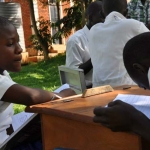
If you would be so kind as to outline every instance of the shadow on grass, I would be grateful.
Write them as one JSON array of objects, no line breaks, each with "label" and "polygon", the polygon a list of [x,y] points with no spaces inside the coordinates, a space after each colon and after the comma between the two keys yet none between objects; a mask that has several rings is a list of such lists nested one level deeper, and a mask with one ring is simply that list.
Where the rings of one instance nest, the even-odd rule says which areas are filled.
[{"label": "shadow on grass", "polygon": [[[22,70],[20,72],[16,73],[10,73],[10,75],[14,81],[22,85],[34,88],[38,88],[50,91],[53,91],[60,86],[60,81],[58,69],[58,66],[66,64],[65,63],[65,58],[66,60],[65,54],[59,54],[59,55],[46,61],[42,61],[37,63],[32,63],[28,65],[22,66]],[[15,114],[16,114],[23,111],[25,107],[24,105],[15,104],[14,106],[14,110]]]},{"label": "shadow on grass", "polygon": [[22,66],[22,70],[18,73],[10,73],[10,75],[14,81],[22,85],[29,86],[27,87],[39,88],[50,91],[52,91],[59,87],[60,85],[60,81],[58,69],[58,66],[66,64],[65,63],[65,54],[61,54],[57,56],[46,61],[44,61],[36,63],[32,63],[28,65],[24,66]]}]

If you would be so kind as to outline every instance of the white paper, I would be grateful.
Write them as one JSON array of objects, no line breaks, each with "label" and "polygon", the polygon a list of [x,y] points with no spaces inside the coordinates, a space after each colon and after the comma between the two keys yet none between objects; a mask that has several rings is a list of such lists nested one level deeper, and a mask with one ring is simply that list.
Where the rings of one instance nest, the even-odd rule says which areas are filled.
[{"label": "white paper", "polygon": [[54,92],[58,93],[63,90],[66,89],[70,88],[69,85],[70,84],[63,84],[63,85],[54,91]]},{"label": "white paper", "polygon": [[15,131],[29,119],[34,113],[27,113],[23,111],[23,112],[17,114],[13,116],[12,117],[12,124],[14,131]]},{"label": "white paper", "polygon": [[122,94],[118,94],[118,95],[114,100],[114,101],[116,100],[120,100],[129,104],[133,106],[138,110],[142,112],[144,114],[150,119],[150,96],[140,95],[134,95]]}]

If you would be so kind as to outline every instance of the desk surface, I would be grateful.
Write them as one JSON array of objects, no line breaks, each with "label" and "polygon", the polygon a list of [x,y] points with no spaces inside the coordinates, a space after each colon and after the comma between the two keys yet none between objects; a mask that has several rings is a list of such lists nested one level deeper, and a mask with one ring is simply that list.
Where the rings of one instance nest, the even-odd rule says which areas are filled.
[{"label": "desk surface", "polygon": [[51,103],[52,102],[42,103],[44,104],[33,105],[26,108],[27,113],[28,112],[32,112],[45,114],[57,116],[66,118],[80,121],[85,122],[93,122],[92,119],[93,115],[94,117],[93,110],[96,106],[104,106],[114,99],[117,95],[118,94],[126,94],[145,95],[150,95],[150,91],[142,89],[137,86],[132,86],[131,88],[124,90],[123,89],[124,86],[119,86],[121,87],[114,88],[116,89],[112,92],[102,94],[84,98],[81,97],[81,95],[71,96],[73,97],[64,98],[66,99],[73,100],[69,102],[64,102],[60,101]]},{"label": "desk surface", "polygon": [[[31,106],[26,108],[26,111],[30,112],[41,113],[43,130],[43,136],[44,148],[45,150],[54,149],[54,147],[62,145],[62,146],[71,147],[78,149],[89,149],[89,150],[102,148],[104,150],[111,150],[109,149],[116,150],[146,150],[150,147],[147,143],[141,142],[140,137],[134,134],[119,132],[116,133],[98,124],[93,123],[92,119],[94,115],[92,110],[97,106],[104,106],[114,99],[118,94],[125,94],[146,95],[150,95],[150,91],[142,89],[136,86],[132,86],[132,87],[123,91],[123,86],[115,88],[113,92],[106,93],[89,97],[83,98],[79,95],[74,96],[65,98],[74,101],[66,102],[58,101],[53,103],[49,102],[41,104]],[[60,134],[56,134],[56,130],[58,133]]]}]

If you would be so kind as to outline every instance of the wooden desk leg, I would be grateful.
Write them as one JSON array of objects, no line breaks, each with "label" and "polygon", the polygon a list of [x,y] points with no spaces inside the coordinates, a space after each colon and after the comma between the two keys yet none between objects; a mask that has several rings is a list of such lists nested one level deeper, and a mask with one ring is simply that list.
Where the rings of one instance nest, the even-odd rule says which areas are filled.
[{"label": "wooden desk leg", "polygon": [[141,145],[141,139],[136,135],[127,133],[119,132],[118,133],[112,132],[108,129],[100,125],[92,123],[84,123],[59,117],[42,114],[41,116],[42,124],[43,140],[44,150],[52,150],[57,147],[72,148],[79,150],[142,150]]}]

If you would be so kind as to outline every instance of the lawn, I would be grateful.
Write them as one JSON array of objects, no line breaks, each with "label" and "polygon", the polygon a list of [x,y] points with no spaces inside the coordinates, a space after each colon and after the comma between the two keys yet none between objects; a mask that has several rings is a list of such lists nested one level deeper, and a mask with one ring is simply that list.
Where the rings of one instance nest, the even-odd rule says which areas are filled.
[{"label": "lawn", "polygon": [[[44,61],[37,63],[32,63],[28,65],[22,66],[22,70],[18,73],[10,73],[10,75],[14,81],[22,85],[29,86],[27,87],[39,88],[50,91],[53,91],[60,86],[60,82],[58,70],[58,66],[66,64],[65,63],[65,54],[61,54],[57,56],[46,61]],[[20,112],[24,110],[25,106],[16,104],[14,104],[14,108],[15,114]]]}]

